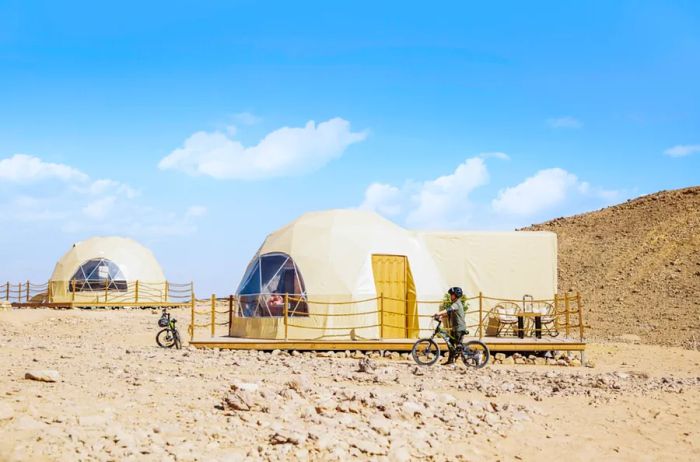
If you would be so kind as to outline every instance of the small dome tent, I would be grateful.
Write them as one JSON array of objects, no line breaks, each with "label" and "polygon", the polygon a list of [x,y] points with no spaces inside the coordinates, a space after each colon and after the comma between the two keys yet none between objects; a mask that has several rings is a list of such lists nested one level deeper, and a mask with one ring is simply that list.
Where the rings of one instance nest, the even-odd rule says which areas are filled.
[{"label": "small dome tent", "polygon": [[133,240],[122,237],[94,237],[83,241],[75,243],[57,262],[50,280],[52,298],[53,302],[84,302],[97,301],[106,290],[113,294],[124,293],[124,298],[134,299],[137,281],[143,285],[138,299],[145,302],[162,300],[166,280],[160,265],[150,250]]},{"label": "small dome tent", "polygon": [[287,338],[308,339],[352,338],[414,338],[429,320],[421,316],[435,313],[447,288],[460,285],[472,297],[481,291],[488,295],[521,300],[525,294],[543,298],[556,294],[557,235],[547,232],[419,232],[407,230],[372,212],[359,210],[331,210],[305,214],[286,226],[268,236],[248,266],[237,291],[241,314],[231,322],[230,335],[237,337],[279,339],[284,337],[284,299],[287,298]]}]

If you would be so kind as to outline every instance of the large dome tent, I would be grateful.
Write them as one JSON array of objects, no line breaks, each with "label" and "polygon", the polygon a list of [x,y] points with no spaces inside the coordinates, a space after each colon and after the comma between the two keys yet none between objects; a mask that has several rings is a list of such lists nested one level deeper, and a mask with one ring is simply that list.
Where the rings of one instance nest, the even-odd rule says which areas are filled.
[{"label": "large dome tent", "polygon": [[[429,321],[422,317],[434,313],[447,288],[461,285],[471,297],[481,292],[494,297],[521,299],[525,295],[541,298],[553,298],[557,288],[557,243],[555,234],[546,232],[428,232],[407,230],[372,212],[352,209],[307,213],[267,237],[250,263],[237,291],[241,306],[240,316],[231,322],[230,335],[236,337],[280,339],[285,337],[302,339],[361,338],[371,339],[416,337]],[[288,325],[285,333],[282,301],[286,293],[288,300]],[[382,306],[378,307],[378,296]]]},{"label": "large dome tent", "polygon": [[53,302],[88,302],[92,300],[98,301],[100,294],[106,290],[116,294],[123,293],[126,299],[133,295],[137,281],[141,284],[140,301],[146,302],[151,301],[162,301],[166,285],[166,279],[159,263],[151,251],[134,240],[123,237],[94,237],[89,239],[75,243],[57,262],[49,282]]}]

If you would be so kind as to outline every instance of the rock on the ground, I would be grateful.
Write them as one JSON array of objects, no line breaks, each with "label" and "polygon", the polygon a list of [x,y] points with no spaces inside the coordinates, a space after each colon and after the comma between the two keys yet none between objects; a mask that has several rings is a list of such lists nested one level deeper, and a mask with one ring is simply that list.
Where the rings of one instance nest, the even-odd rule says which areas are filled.
[{"label": "rock on the ground", "polygon": [[359,360],[358,364],[358,368],[359,372],[362,372],[369,373],[375,370],[376,369],[376,365],[374,362],[367,358],[363,358]]},{"label": "rock on the ground", "polygon": [[44,382],[55,382],[60,379],[60,375],[58,371],[54,370],[32,370],[25,373],[25,379]]}]

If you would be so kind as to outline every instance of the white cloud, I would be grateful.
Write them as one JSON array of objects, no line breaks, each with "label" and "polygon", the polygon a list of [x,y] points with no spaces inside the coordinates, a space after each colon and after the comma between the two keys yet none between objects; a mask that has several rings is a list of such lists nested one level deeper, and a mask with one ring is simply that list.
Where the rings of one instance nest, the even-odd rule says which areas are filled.
[{"label": "white cloud", "polygon": [[[552,168],[537,172],[534,176],[528,178],[518,185],[500,191],[496,199],[492,200],[492,206],[497,212],[518,215],[531,215],[561,203],[566,199],[568,191],[577,186],[578,180],[576,176],[560,168]],[[588,186],[579,185],[584,189]]]},{"label": "white cloud", "polygon": [[[190,234],[195,231],[197,218],[207,213],[204,206],[196,205],[177,213],[146,205],[135,199],[140,195],[139,191],[124,183],[110,179],[93,180],[76,168],[67,165],[47,163],[36,156],[17,155],[0,160],[0,187],[5,179],[13,182],[12,188],[0,188],[0,224],[12,223],[16,233],[33,232],[39,229],[49,232],[58,229],[68,233],[95,234],[120,234],[141,237],[155,237]],[[62,180],[57,184],[46,182],[52,179]]]},{"label": "white cloud", "polygon": [[258,179],[287,176],[311,172],[320,168],[330,161],[341,156],[347,147],[366,138],[366,132],[352,132],[348,121],[339,117],[317,124],[310,120],[304,127],[298,128],[283,127],[268,134],[256,146],[246,147],[223,132],[197,132],[190,136],[181,148],[174,150],[160,161],[158,168],[179,170],[191,175],[205,175],[220,179]]},{"label": "white cloud", "polygon": [[468,220],[468,212],[470,207],[469,194],[475,189],[488,183],[489,177],[485,162],[482,158],[469,158],[452,173],[421,184],[417,192],[412,199],[416,207],[407,215],[407,224],[423,228],[450,228],[459,226]]},{"label": "white cloud", "polygon": [[466,160],[451,173],[431,180],[421,182],[407,181],[402,187],[381,183],[373,183],[367,188],[360,208],[372,210],[401,222],[411,228],[430,229],[461,229],[468,228],[491,229],[512,229],[532,223],[534,219],[546,219],[556,216],[582,212],[619,201],[621,196],[619,191],[607,190],[594,186],[561,168],[553,168],[541,170],[514,186],[503,189],[493,198],[484,198],[484,192],[474,193],[489,183],[490,177],[485,158],[492,157],[504,159],[508,156],[486,156],[482,154]]},{"label": "white cloud", "polygon": [[79,170],[64,164],[45,162],[39,158],[30,155],[22,154],[16,154],[11,157],[0,160],[0,180],[20,183],[54,179],[67,182],[76,181],[86,181],[89,177]]},{"label": "white cloud", "polygon": [[700,144],[696,144],[694,145],[677,145],[667,149],[664,152],[665,155],[672,157],[682,157],[687,156],[694,153],[700,152]]},{"label": "white cloud", "polygon": [[389,184],[373,183],[366,189],[364,201],[360,206],[360,209],[376,211],[387,216],[394,216],[400,214],[403,208],[402,202],[404,198],[403,192],[398,188]]},{"label": "white cloud", "polygon": [[607,204],[619,198],[619,191],[607,190],[591,186],[588,182],[580,181],[577,176],[560,168],[551,168],[542,170],[515,186],[501,190],[491,204],[494,211],[500,214],[523,216],[534,216],[540,213],[548,211],[567,204],[579,203],[586,199],[595,199],[603,204]]},{"label": "white cloud", "polygon": [[579,120],[573,117],[569,116],[562,116],[564,117],[551,118],[547,120],[547,125],[552,128],[566,128],[577,129],[583,127],[583,123]]},{"label": "white cloud", "polygon": [[471,206],[469,195],[475,189],[487,183],[489,178],[484,158],[478,156],[466,160],[451,173],[426,182],[408,182],[402,187],[379,183],[373,183],[366,189],[364,201],[359,208],[373,210],[388,216],[395,216],[406,213],[405,220],[412,227],[433,229],[444,228],[453,228],[464,226],[469,220]]}]

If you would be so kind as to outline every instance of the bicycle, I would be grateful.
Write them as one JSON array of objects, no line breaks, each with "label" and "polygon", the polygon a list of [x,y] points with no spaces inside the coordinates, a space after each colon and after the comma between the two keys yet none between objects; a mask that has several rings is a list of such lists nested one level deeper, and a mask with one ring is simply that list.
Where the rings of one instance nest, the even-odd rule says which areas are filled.
[{"label": "bicycle", "polygon": [[172,348],[174,345],[177,349],[181,349],[181,338],[179,332],[176,327],[176,319],[172,318],[171,317],[166,308],[164,308],[161,316],[158,322],[159,327],[163,327],[156,336],[156,340],[158,345],[163,348]]},{"label": "bicycle", "polygon": [[478,369],[483,367],[489,362],[490,356],[490,352],[486,344],[478,340],[473,340],[465,342],[459,341],[450,336],[448,332],[441,327],[442,321],[436,318],[437,324],[433,333],[430,337],[420,339],[414,343],[411,354],[415,362],[422,366],[429,366],[434,364],[440,359],[440,349],[437,343],[434,339],[437,336],[443,339],[447,345],[451,354],[456,353],[462,360],[466,366],[473,367]]}]

